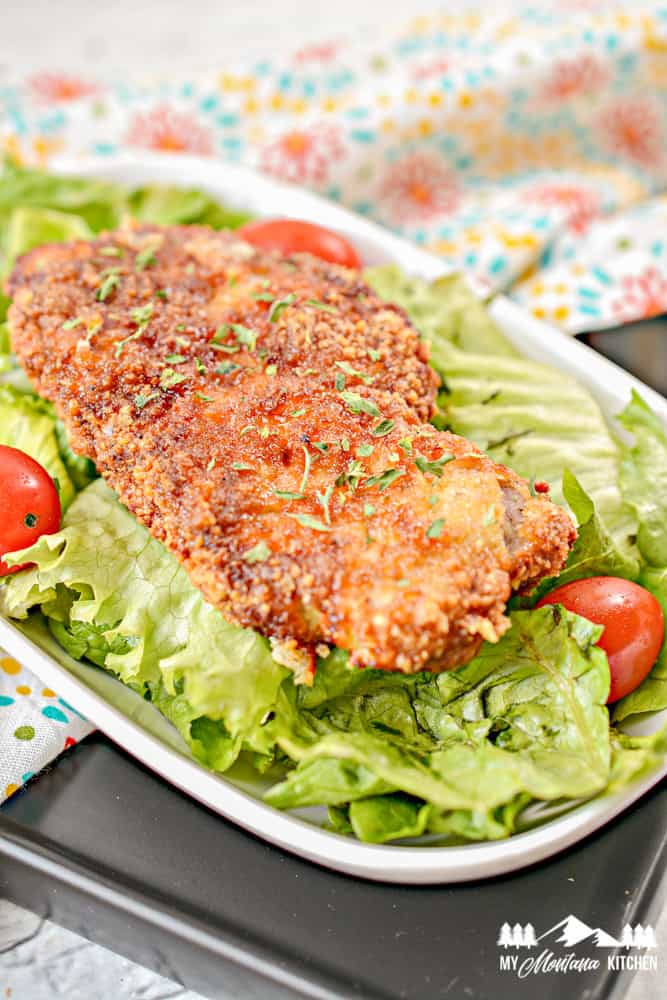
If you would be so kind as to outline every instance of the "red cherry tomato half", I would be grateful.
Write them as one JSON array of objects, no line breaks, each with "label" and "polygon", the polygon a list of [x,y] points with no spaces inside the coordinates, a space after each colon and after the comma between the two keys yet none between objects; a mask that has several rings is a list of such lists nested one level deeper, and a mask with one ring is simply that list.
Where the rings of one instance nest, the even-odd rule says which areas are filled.
[{"label": "red cherry tomato half", "polygon": [[560,604],[568,610],[605,627],[598,644],[607,653],[611,676],[611,688],[607,703],[616,701],[635,689],[647,675],[655,663],[664,638],[664,617],[660,604],[652,594],[642,587],[624,579],[612,577],[594,577],[568,583],[557,588],[537,603],[537,608],[549,604]]},{"label": "red cherry tomato half", "polygon": [[289,219],[270,219],[251,222],[241,226],[238,232],[242,238],[256,247],[266,250],[276,250],[286,255],[297,252],[306,252],[332,263],[357,269],[361,268],[361,261],[355,249],[347,240],[330,230],[305,221]]},{"label": "red cherry tomato half", "polygon": [[[37,462],[23,451],[7,446],[0,446],[0,557],[8,553],[26,548],[43,535],[58,531],[61,521],[61,506],[55,483],[47,471]],[[10,567],[0,558],[0,576],[5,576],[24,568],[29,564]]]}]

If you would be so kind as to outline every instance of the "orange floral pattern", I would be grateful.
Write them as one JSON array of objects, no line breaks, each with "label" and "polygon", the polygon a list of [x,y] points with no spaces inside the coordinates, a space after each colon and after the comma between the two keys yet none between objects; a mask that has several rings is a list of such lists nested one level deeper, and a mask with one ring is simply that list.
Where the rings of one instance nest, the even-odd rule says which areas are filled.
[{"label": "orange floral pattern", "polygon": [[605,85],[609,76],[609,71],[603,62],[595,55],[586,52],[573,58],[560,60],[555,63],[539,89],[539,96],[544,103],[561,103],[572,98],[593,94]]},{"label": "orange floral pattern", "polygon": [[431,154],[419,152],[405,156],[387,168],[378,188],[378,199],[381,212],[394,223],[400,223],[429,220],[451,212],[458,206],[460,195],[456,175],[438,158]]},{"label": "orange floral pattern", "polygon": [[64,73],[40,72],[29,78],[27,85],[33,97],[39,102],[49,104],[65,103],[98,94],[103,90],[99,83],[86,80],[79,77]]},{"label": "orange floral pattern", "polygon": [[148,111],[135,113],[125,138],[127,145],[158,151],[187,153],[209,155],[213,154],[213,142],[210,132],[201,125],[195,116],[187,112],[182,112],[167,104],[160,104]]},{"label": "orange floral pattern", "polygon": [[309,128],[289,130],[265,146],[260,155],[260,166],[266,172],[284,180],[300,183],[321,183],[327,178],[332,163],[341,159],[345,152],[340,129],[336,126],[325,123],[319,123]]},{"label": "orange floral pattern", "polygon": [[658,168],[665,160],[665,132],[662,112],[654,99],[640,96],[629,96],[620,98],[609,104],[600,114],[598,123],[602,141],[610,152],[624,157],[646,168]]}]

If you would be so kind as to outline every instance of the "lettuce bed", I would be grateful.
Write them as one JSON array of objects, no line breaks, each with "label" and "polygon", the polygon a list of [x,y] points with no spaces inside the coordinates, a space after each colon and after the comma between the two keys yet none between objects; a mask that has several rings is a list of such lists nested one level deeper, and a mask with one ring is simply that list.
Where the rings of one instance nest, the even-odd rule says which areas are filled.
[{"label": "lettuce bed", "polygon": [[[229,624],[203,598],[174,557],[135,520],[86,461],[74,455],[50,406],[35,396],[12,358],[6,328],[0,328],[0,443],[18,446],[38,459],[57,480],[65,512],[61,531],[13,557],[36,564],[0,584],[0,610],[11,617],[43,616],[55,640],[69,656],[102,666],[154,705],[176,726],[197,760],[221,773],[241,757],[251,762],[270,784],[266,800],[278,808],[326,805],[333,828],[376,843],[429,833],[447,840],[501,838],[514,832],[526,807],[538,801],[575,801],[617,787],[658,762],[666,747],[665,735],[630,740],[611,725],[605,702],[610,684],[606,656],[595,644],[601,629],[557,606],[534,610],[528,601],[516,602],[511,629],[497,645],[486,644],[473,662],[448,674],[407,677],[370,670],[352,672],[342,649],[319,661],[313,688],[295,687],[290,673],[272,659],[268,642],[255,633]],[[657,419],[637,396],[620,417],[635,443],[627,448],[616,442],[592,397],[568,376],[520,357],[461,282],[453,276],[430,283],[408,278],[393,267],[369,270],[367,277],[381,295],[404,306],[430,345],[432,362],[444,379],[436,423],[465,435],[528,478],[549,479],[554,498],[569,504],[580,525],[580,536],[560,581],[604,573],[641,581],[667,606],[667,439]],[[0,180],[0,220],[5,269],[16,255],[45,240],[85,236],[114,225],[127,213],[160,222],[197,222],[230,227],[243,221],[198,192],[148,187],[133,192],[99,181],[67,180],[8,166]],[[667,655],[665,649],[645,684],[614,707],[615,719],[667,707]]]}]

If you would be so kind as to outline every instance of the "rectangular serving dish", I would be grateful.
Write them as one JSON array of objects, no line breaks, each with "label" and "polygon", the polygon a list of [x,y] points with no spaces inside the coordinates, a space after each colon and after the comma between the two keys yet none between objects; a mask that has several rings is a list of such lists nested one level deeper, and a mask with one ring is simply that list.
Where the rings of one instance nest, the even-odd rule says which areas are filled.
[{"label": "rectangular serving dish", "polygon": [[[620,792],[595,798],[505,841],[445,847],[364,844],[322,828],[323,811],[280,812],[260,801],[264,788],[262,779],[237,770],[225,776],[215,775],[198,764],[170,725],[142,699],[96,667],[80,664],[67,670],[48,653],[53,642],[47,632],[33,629],[29,637],[19,626],[0,616],[0,644],[94,723],[106,735],[162,777],[218,813],[277,846],[335,870],[374,880],[402,883],[451,883],[486,878],[509,872],[551,856],[597,830],[653,787],[667,772],[667,762]],[[158,183],[203,188],[229,205],[262,216],[286,215],[316,222],[343,233],[355,244],[367,264],[395,263],[410,274],[431,279],[446,272],[440,260],[374,224],[309,192],[272,180],[241,167],[201,158],[156,154],[125,154],[112,158],[57,161],[53,166],[55,172],[108,179],[131,185]],[[581,343],[535,319],[507,299],[498,296],[491,305],[491,313],[505,334],[526,356],[569,372],[593,393],[609,420],[625,406],[633,387],[638,390],[667,426],[667,401],[645,385]],[[667,721],[667,711],[643,720],[633,732],[653,730]]]}]

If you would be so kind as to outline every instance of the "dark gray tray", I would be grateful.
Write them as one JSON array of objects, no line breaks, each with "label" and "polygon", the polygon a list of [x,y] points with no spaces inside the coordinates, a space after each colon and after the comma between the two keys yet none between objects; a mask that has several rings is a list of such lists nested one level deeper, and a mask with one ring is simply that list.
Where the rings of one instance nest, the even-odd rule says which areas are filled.
[{"label": "dark gray tray", "polygon": [[602,832],[547,863],[503,879],[452,887],[401,887],[369,883],[333,873],[283,853],[236,828],[161,781],[99,735],[93,735],[0,809],[0,894],[211,997],[295,996],[427,1000],[444,996],[480,1000],[624,997],[627,980],[607,971],[532,976],[524,981],[499,969],[498,931],[502,922],[533,922],[539,933],[570,914],[617,935],[626,922],[655,923],[663,891],[659,888],[667,859],[667,784],[660,787]]}]

